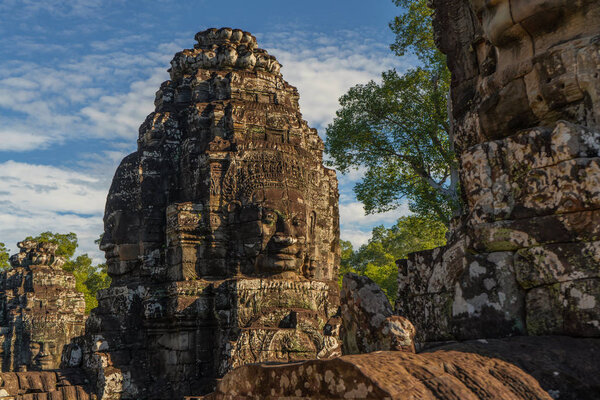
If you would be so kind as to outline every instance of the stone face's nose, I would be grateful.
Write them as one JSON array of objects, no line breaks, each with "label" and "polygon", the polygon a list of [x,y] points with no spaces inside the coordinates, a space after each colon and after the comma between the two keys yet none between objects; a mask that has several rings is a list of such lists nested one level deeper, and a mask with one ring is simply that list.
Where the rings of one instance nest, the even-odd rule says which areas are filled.
[{"label": "stone face's nose", "polygon": [[99,246],[100,250],[105,252],[109,251],[114,248],[114,243],[112,243],[112,237],[108,229],[102,236]]},{"label": "stone face's nose", "polygon": [[277,220],[276,231],[273,239],[276,243],[287,246],[291,245],[296,243],[297,239],[293,237],[291,223],[290,219],[282,215],[279,215]]}]

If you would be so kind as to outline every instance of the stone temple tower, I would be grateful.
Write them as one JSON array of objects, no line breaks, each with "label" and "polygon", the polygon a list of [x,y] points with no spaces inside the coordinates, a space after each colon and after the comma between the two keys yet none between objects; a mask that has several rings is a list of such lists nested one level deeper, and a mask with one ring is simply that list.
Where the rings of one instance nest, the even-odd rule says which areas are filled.
[{"label": "stone temple tower", "polygon": [[[171,80],[164,82],[156,94],[155,109],[140,127],[137,151],[125,158],[118,167],[106,202],[105,229],[101,249],[105,251],[112,285],[99,295],[99,305],[88,319],[85,336],[71,344],[74,355],[83,350],[83,367],[92,372],[101,399],[163,399],[210,392],[216,379],[234,367],[245,363],[325,358],[341,354],[337,336],[339,295],[336,281],[339,256],[338,190],[335,172],[322,166],[323,144],[315,129],[309,128],[299,112],[298,91],[283,79],[277,59],[258,47],[254,36],[238,29],[222,28],[197,33],[195,47],[176,54],[170,68]],[[78,364],[66,355],[66,367]]]}]

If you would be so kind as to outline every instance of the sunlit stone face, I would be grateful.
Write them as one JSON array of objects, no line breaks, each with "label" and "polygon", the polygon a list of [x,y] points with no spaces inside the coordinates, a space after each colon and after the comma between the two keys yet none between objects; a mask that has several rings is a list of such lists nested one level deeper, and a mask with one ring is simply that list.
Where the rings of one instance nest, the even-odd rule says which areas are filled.
[{"label": "sunlit stone face", "polygon": [[269,188],[258,191],[254,194],[250,203],[239,208],[236,212],[235,222],[233,226],[234,236],[238,237],[245,257],[253,262],[256,273],[268,275],[288,274],[293,273],[300,274],[306,259],[307,249],[307,214],[306,207],[302,193],[294,189],[276,188]]},{"label": "sunlit stone face", "polygon": [[31,342],[29,346],[29,361],[28,369],[33,370],[49,370],[58,368],[59,364],[56,348],[56,344],[52,341],[47,341],[43,342]]}]

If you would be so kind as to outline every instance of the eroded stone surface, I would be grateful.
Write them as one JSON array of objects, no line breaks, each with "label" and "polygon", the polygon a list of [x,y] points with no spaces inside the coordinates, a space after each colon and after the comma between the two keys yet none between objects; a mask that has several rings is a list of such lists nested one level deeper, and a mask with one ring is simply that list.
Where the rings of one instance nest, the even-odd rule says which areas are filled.
[{"label": "eroded stone surface", "polygon": [[344,356],[331,360],[313,360],[295,364],[273,365],[257,364],[240,367],[227,374],[218,384],[216,392],[204,398],[208,400],[229,399],[321,398],[334,399],[415,399],[551,399],[548,393],[541,388],[536,380],[518,367],[504,361],[479,355],[452,351],[417,354],[387,351]]},{"label": "eroded stone surface", "polygon": [[358,354],[384,350],[415,351],[413,340],[415,336],[415,328],[409,320],[401,316],[393,315],[393,308],[382,290],[370,278],[352,273],[344,274],[341,294],[342,340],[344,354]]},{"label": "eroded stone surface", "polygon": [[71,339],[83,334],[85,319],[85,302],[83,294],[75,290],[75,277],[59,267],[65,262],[61,257],[55,256],[56,245],[49,243],[38,243],[31,241],[18,242],[20,252],[9,259],[12,267],[0,274],[0,360],[2,371],[28,371],[57,369],[60,365],[63,349]]},{"label": "eroded stone surface", "polygon": [[508,336],[517,334],[557,334],[595,337],[600,336],[600,321],[597,214],[600,196],[600,40],[600,3],[593,1],[538,1],[506,0],[494,1],[432,1],[437,44],[446,55],[452,75],[451,98],[454,145],[458,153],[465,214],[456,222],[447,247],[415,254],[400,263],[397,313],[407,317],[417,326],[417,342]]},{"label": "eroded stone surface", "polygon": [[537,380],[542,388],[548,392],[553,399],[568,400],[595,400],[600,392],[600,376],[598,372],[598,358],[600,354],[600,339],[594,338],[576,338],[561,336],[528,337],[522,336],[518,337],[499,339],[483,339],[443,345],[426,350],[426,352],[437,352],[441,350],[446,350],[474,353],[488,357],[498,358],[517,366]]},{"label": "eroded stone surface", "polygon": [[297,90],[282,78],[278,61],[259,47],[251,33],[227,28],[198,32],[195,47],[176,54],[171,64],[171,80],[163,83],[156,95],[155,109],[141,126],[137,151],[123,159],[116,172],[106,203],[104,236],[100,247],[106,254],[111,287],[99,293],[99,306],[90,315],[85,336],[72,344],[65,362],[73,366],[79,363],[93,375],[101,399],[165,399],[212,391],[215,379],[236,366],[251,362],[300,360],[341,355],[336,316],[339,304],[339,290],[336,284],[339,255],[338,191],[335,172],[322,166],[323,143],[314,129],[309,128],[299,111]]}]

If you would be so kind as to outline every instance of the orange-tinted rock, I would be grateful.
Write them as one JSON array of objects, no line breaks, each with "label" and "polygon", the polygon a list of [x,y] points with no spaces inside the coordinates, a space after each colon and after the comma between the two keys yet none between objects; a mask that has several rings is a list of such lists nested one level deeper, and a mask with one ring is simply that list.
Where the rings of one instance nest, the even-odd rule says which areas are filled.
[{"label": "orange-tinted rock", "polygon": [[598,374],[598,361],[600,357],[600,339],[594,338],[574,338],[563,336],[523,336],[510,338],[478,340],[447,344],[426,350],[434,353],[442,349],[482,355],[488,357],[498,358],[510,363],[524,370],[538,381],[541,387],[549,393],[554,399],[567,400],[596,400],[600,391],[600,374]]},{"label": "orange-tinted rock", "polygon": [[60,371],[41,371],[6,373],[0,373],[0,399],[13,400],[94,400],[97,398],[91,389],[87,380],[81,370],[69,369],[65,369]]},{"label": "orange-tinted rock", "polygon": [[501,360],[478,355],[453,351],[439,351],[434,353],[416,354],[401,352],[377,352],[366,354],[345,356],[331,360],[313,360],[295,364],[275,365],[256,364],[243,366],[227,374],[218,384],[216,392],[205,398],[212,400],[244,398],[253,399],[279,398],[283,397],[335,399],[428,399],[460,400],[493,399],[551,399],[534,378],[515,366]]}]

